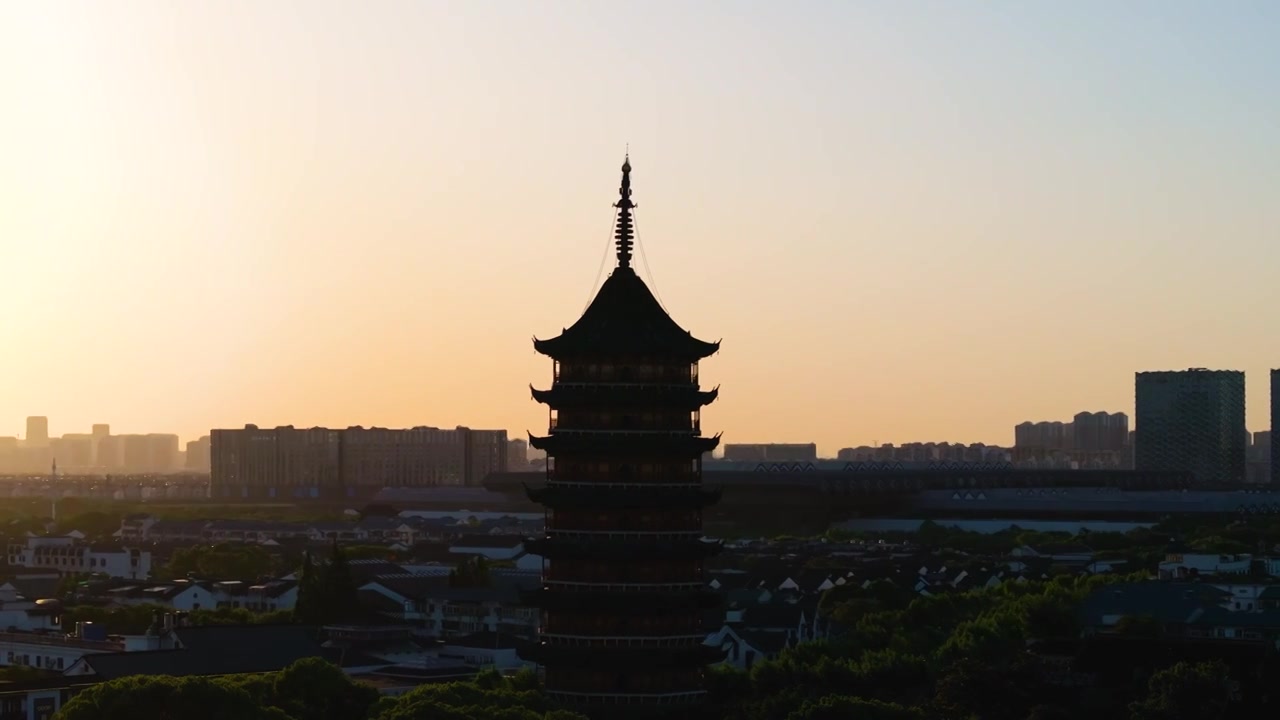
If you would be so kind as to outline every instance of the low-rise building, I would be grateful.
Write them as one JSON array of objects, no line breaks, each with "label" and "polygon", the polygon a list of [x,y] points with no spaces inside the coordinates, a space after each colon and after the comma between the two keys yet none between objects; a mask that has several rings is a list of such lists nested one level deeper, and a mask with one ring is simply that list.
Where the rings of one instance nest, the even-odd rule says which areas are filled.
[{"label": "low-rise building", "polygon": [[133,548],[96,544],[85,544],[75,537],[67,536],[28,537],[25,543],[11,543],[8,547],[8,562],[10,566],[32,569],[54,570],[63,575],[90,574],[104,574],[114,578],[145,579],[151,575],[151,552]]},{"label": "low-rise building", "polygon": [[448,575],[403,574],[380,576],[361,587],[362,603],[387,617],[403,621],[420,630],[428,637],[450,639],[482,632],[494,632],[509,636],[527,638],[536,634],[540,618],[538,609],[522,605],[519,592],[535,589],[541,582],[538,574],[515,571],[492,571],[485,584],[472,587],[454,587]]},{"label": "low-rise building", "polygon": [[121,584],[101,592],[101,597],[116,606],[156,605],[187,613],[194,610],[226,608],[249,610],[255,612],[271,612],[293,609],[296,604],[298,587],[295,580],[276,580],[255,584],[238,581],[215,581],[179,580],[174,582],[139,584]]}]

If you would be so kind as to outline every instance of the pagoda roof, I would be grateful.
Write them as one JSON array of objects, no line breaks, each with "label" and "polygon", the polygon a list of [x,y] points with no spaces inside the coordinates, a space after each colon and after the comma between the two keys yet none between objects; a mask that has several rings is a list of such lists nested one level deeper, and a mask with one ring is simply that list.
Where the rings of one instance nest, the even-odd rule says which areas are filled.
[{"label": "pagoda roof", "polygon": [[534,338],[535,351],[556,359],[599,357],[667,357],[693,361],[710,356],[719,350],[719,343],[700,340],[679,326],[664,309],[644,282],[630,266],[619,266],[612,272],[579,320],[556,337],[543,340]]},{"label": "pagoda roof", "polygon": [[669,456],[699,457],[719,446],[720,436],[707,437],[688,435],[657,433],[632,433],[623,431],[614,433],[558,433],[547,436],[529,436],[529,445],[538,450],[542,450],[553,456],[565,454],[587,454],[594,455],[623,453],[658,457]]},{"label": "pagoda roof", "polygon": [[618,265],[606,280],[579,320],[556,337],[544,340],[534,339],[534,346],[538,352],[556,359],[619,358],[662,358],[693,362],[718,352],[719,344],[699,340],[673,320],[631,265],[635,237],[633,211],[637,205],[631,200],[630,157],[623,164],[615,232]]}]

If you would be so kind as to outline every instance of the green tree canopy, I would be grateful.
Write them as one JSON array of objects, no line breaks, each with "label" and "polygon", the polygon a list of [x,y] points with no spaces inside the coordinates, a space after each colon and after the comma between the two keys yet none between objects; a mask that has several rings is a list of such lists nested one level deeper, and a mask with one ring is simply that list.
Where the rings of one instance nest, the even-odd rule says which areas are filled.
[{"label": "green tree canopy", "polygon": [[1148,693],[1144,699],[1130,706],[1132,720],[1218,720],[1229,716],[1229,709],[1234,703],[1233,684],[1227,664],[1219,661],[1192,663],[1182,662],[1153,674],[1148,684]]},{"label": "green tree canopy", "polygon": [[166,676],[135,676],[94,685],[75,695],[58,713],[57,720],[137,720],[141,718],[156,720],[225,720],[232,718],[247,720],[291,720],[277,708],[261,706],[244,690],[231,683],[200,677],[178,678]]}]

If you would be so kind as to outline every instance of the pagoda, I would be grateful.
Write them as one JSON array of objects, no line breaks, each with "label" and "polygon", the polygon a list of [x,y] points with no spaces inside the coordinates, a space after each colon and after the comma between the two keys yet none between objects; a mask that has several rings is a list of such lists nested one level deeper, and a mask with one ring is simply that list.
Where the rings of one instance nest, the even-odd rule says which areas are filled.
[{"label": "pagoda", "polygon": [[546,484],[528,489],[529,498],[545,507],[545,536],[529,544],[529,550],[544,557],[542,587],[525,597],[542,612],[540,638],[520,653],[543,667],[546,692],[561,704],[597,718],[639,714],[683,715],[695,710],[704,698],[705,666],[723,659],[723,651],[704,645],[706,613],[719,606],[719,597],[704,582],[704,563],[722,544],[703,540],[703,509],[717,500],[719,493],[702,487],[702,458],[719,444],[719,437],[701,437],[700,410],[717,398],[718,389],[700,390],[697,363],[718,351],[719,344],[700,340],[674,322],[631,266],[634,232],[629,158],[623,163],[615,232],[617,264],[579,320],[555,338],[533,341],[536,351],[553,359],[553,381],[549,390],[531,389],[534,400],[549,406],[549,435],[530,438],[530,445],[547,453]]}]

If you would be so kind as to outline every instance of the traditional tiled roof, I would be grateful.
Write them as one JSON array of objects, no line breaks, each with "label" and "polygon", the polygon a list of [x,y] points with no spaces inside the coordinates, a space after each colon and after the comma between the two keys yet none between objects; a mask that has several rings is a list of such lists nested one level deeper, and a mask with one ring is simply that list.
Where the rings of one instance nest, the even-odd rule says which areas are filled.
[{"label": "traditional tiled roof", "polygon": [[544,340],[535,339],[534,346],[538,352],[557,359],[599,357],[634,356],[648,357],[657,355],[691,361],[707,357],[718,351],[720,344],[700,340],[679,326],[667,313],[641,278],[629,267],[617,267],[604,283],[595,298],[579,320],[556,337]]},{"label": "traditional tiled roof", "polygon": [[718,352],[719,344],[696,339],[673,320],[630,265],[634,234],[632,211],[636,206],[631,200],[630,161],[624,163],[616,227],[618,266],[604,282],[596,296],[578,321],[554,338],[534,341],[535,350],[556,359],[604,357],[660,357],[692,362]]},{"label": "traditional tiled roof", "polygon": [[183,647],[177,650],[130,652],[87,655],[85,661],[97,676],[107,680],[134,675],[172,675],[176,676],[215,675],[278,671],[302,658],[327,655],[321,645],[320,628],[301,625],[231,625],[179,628],[174,631]]}]

